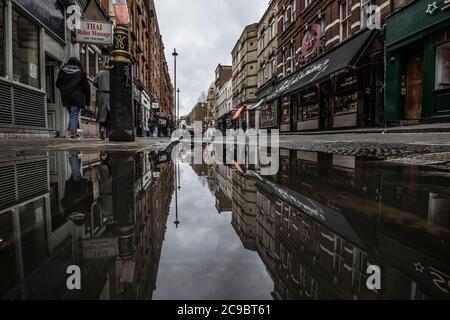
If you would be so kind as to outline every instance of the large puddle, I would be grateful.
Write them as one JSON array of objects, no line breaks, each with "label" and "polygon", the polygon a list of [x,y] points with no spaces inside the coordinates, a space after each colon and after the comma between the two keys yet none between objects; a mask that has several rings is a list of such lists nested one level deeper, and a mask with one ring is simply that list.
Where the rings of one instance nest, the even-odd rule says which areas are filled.
[{"label": "large puddle", "polygon": [[[218,164],[189,164],[190,153],[182,151],[173,163],[169,154],[144,151],[135,153],[115,152],[57,152],[2,154],[0,161],[0,298],[7,299],[431,299],[450,298],[450,172],[422,167],[397,165],[351,157],[281,149],[279,159],[279,172],[273,176],[262,176],[258,166],[238,166]],[[380,289],[369,289],[367,282],[374,283],[370,266],[377,266],[380,272]]]}]

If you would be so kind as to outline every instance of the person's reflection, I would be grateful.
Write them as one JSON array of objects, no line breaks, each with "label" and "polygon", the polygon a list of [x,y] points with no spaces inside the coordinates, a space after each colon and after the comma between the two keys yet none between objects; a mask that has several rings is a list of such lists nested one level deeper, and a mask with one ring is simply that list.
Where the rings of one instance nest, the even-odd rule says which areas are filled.
[{"label": "person's reflection", "polygon": [[69,152],[69,162],[71,169],[71,177],[66,182],[64,196],[61,201],[65,216],[79,226],[84,224],[86,217],[90,212],[93,201],[93,187],[92,183],[82,177],[80,166],[79,152]]},{"label": "person's reflection", "polygon": [[101,162],[99,170],[99,176],[100,180],[99,191],[98,206],[103,217],[108,217],[108,223],[113,223],[113,203],[112,186],[112,182],[110,162],[107,152],[100,152]]}]

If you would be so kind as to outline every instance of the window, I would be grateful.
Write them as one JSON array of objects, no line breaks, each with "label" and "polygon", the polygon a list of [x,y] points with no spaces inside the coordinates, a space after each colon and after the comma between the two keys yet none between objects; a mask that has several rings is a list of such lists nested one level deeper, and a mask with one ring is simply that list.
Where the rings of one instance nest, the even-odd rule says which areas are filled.
[{"label": "window", "polygon": [[286,9],[283,14],[283,31],[285,31],[287,29],[288,25],[289,21],[288,23],[288,12]]},{"label": "window", "polygon": [[351,29],[350,20],[351,14],[351,10],[349,2],[351,0],[345,0],[340,3],[340,41],[344,40],[350,36]]},{"label": "window", "polygon": [[282,60],[283,64],[282,62],[283,66],[283,76],[287,75],[286,74],[286,54],[284,50],[283,52]]},{"label": "window", "polygon": [[312,0],[304,0],[305,6],[305,8],[309,6],[312,2]]},{"label": "window", "polygon": [[295,21],[296,17],[296,0],[291,0],[291,20],[292,22]]},{"label": "window", "polygon": [[24,84],[39,88],[40,83],[39,78],[39,34],[37,26],[32,23],[29,19],[21,15],[15,10],[13,10],[12,19],[13,54],[13,79]]},{"label": "window", "polygon": [[291,44],[290,49],[290,53],[291,61],[290,59],[291,64],[290,69],[291,67],[291,72],[295,71],[294,70],[295,64],[294,66],[295,56],[295,51],[294,46],[295,45]]},{"label": "window", "polygon": [[5,73],[5,47],[4,34],[5,36],[4,16],[5,12],[4,11],[4,6],[2,1],[0,1],[0,76],[3,76]]},{"label": "window", "polygon": [[441,45],[436,48],[436,79],[435,88],[439,90],[440,89],[450,89],[450,42]]}]

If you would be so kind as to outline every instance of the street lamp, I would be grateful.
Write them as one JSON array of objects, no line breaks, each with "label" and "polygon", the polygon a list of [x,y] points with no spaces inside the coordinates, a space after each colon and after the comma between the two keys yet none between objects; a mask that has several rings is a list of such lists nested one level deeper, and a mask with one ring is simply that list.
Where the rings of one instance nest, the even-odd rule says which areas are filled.
[{"label": "street lamp", "polygon": [[177,92],[178,96],[177,101],[177,119],[178,129],[180,129],[180,112],[179,108],[180,100],[180,90],[178,87]]},{"label": "street lamp", "polygon": [[177,66],[176,62],[178,54],[175,48],[172,54],[172,55],[174,58],[174,98],[173,113],[176,114],[176,105],[177,98],[176,94],[177,82]]}]

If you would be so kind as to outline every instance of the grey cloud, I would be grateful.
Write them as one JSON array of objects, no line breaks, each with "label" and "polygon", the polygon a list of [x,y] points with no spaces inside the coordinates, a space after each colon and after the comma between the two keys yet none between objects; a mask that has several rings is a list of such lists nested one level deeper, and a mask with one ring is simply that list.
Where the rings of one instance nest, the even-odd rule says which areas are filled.
[{"label": "grey cloud", "polygon": [[214,72],[218,63],[231,64],[231,50],[246,25],[257,22],[262,15],[268,4],[268,0],[155,0],[156,7],[160,29],[166,48],[166,56],[170,66],[171,77],[173,77],[173,59],[171,55],[174,47],[179,53],[177,64],[177,85],[181,91],[180,111],[182,115],[187,114],[195,104],[202,91],[206,91],[210,84],[214,79]]}]

